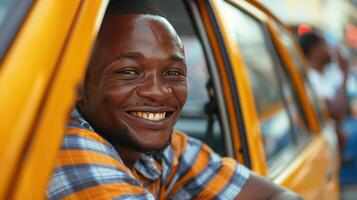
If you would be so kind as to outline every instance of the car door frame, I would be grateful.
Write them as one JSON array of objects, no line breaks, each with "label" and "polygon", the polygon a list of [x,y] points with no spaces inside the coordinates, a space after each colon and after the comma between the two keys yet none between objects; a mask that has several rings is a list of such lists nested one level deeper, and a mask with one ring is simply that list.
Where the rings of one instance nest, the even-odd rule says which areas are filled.
[{"label": "car door frame", "polygon": [[[302,105],[306,117],[309,123],[313,137],[311,141],[293,162],[281,173],[271,178],[275,182],[286,186],[302,193],[305,197],[310,198],[320,197],[324,193],[323,188],[328,185],[317,183],[309,183],[303,180],[308,176],[313,177],[317,180],[324,180],[327,175],[331,172],[326,167],[330,161],[330,157],[329,145],[325,138],[320,134],[315,134],[319,129],[316,117],[307,99],[302,80],[294,69],[292,63],[287,62],[288,57],[284,53],[279,51],[285,57],[283,63],[287,69],[292,80],[293,85],[298,92],[299,100]],[[251,164],[251,168],[255,171],[263,175],[267,176],[267,167],[264,155],[263,145],[259,130],[259,120],[256,114],[254,105],[249,102],[254,102],[253,96],[250,87],[246,71],[243,66],[244,66],[243,60],[240,55],[239,50],[234,48],[230,39],[225,30],[227,30],[226,26],[222,21],[222,17],[217,6],[218,1],[212,0],[210,4],[217,20],[218,27],[221,31],[222,42],[226,45],[227,53],[231,63],[233,72],[236,82],[236,84],[231,85],[231,89],[236,90],[239,95],[239,99],[242,116],[244,123],[244,132],[248,146],[248,152]],[[256,8],[246,2],[242,1],[229,0],[228,2],[233,4],[240,9],[257,19],[269,30],[270,34],[274,33],[270,23],[270,18]],[[314,170],[321,173],[315,174],[311,172],[305,174],[304,179],[299,172],[306,171],[304,165],[313,166],[317,169]],[[275,38],[274,40],[275,44],[279,40]],[[298,184],[296,178],[300,177]],[[279,48],[284,49],[281,45]],[[335,184],[333,187],[338,188]],[[240,132],[239,136],[243,135]],[[241,136],[238,141],[242,139]],[[303,188],[303,183],[305,184]]]},{"label": "car door frame", "polygon": [[[48,180],[52,172],[55,161],[62,139],[68,117],[76,97],[76,89],[83,77],[90,52],[100,26],[108,0],[97,0],[91,1],[77,0],[68,2],[39,0],[35,2],[11,45],[8,50],[1,65],[0,82],[0,93],[6,97],[0,102],[0,109],[4,115],[8,116],[9,124],[1,127],[1,147],[7,150],[0,154],[1,169],[0,194],[0,199],[44,199]],[[31,54],[27,53],[30,49]]]}]

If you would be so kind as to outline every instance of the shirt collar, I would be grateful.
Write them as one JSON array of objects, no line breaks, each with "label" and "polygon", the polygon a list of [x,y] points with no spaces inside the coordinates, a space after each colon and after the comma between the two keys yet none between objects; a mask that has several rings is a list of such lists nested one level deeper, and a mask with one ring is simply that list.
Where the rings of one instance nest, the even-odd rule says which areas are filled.
[{"label": "shirt collar", "polygon": [[71,113],[72,120],[69,122],[68,127],[69,128],[80,128],[92,131],[93,132],[95,132],[91,125],[83,118],[81,114],[77,108],[74,108]]},{"label": "shirt collar", "polygon": [[[134,168],[143,176],[151,181],[155,181],[156,180],[160,177],[162,172],[161,171],[155,164],[153,157],[148,155],[142,154],[139,160],[135,163]],[[80,128],[88,130],[95,132],[91,125],[86,121],[77,108],[74,108],[71,113],[72,120],[68,123],[68,128]],[[170,150],[168,146],[160,155],[159,157],[163,157],[163,161],[168,161],[168,158],[165,157],[166,153],[163,152]],[[107,143],[110,145],[109,141]],[[105,140],[104,137],[103,140]]]}]

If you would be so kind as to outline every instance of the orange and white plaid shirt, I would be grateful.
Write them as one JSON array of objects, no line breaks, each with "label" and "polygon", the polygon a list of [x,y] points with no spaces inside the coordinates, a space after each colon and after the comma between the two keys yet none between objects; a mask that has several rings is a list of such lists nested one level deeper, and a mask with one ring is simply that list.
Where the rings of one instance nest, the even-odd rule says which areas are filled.
[{"label": "orange and white plaid shirt", "polygon": [[74,110],[72,114],[73,119],[69,124],[57,161],[47,192],[48,199],[131,199],[135,200],[146,199],[234,199],[242,189],[249,177],[250,173],[248,169],[231,158],[223,158],[216,154],[205,144],[180,132],[174,132],[171,144],[158,156],[148,156],[143,154],[132,170],[127,168],[112,145],[94,131],[88,122],[81,117],[78,111]]}]

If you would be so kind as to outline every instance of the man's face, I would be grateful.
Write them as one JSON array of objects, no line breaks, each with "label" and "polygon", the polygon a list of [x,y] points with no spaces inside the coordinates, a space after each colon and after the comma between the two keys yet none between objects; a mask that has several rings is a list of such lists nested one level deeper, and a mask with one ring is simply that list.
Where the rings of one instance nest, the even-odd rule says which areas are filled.
[{"label": "man's face", "polygon": [[174,30],[167,20],[161,17],[150,15],[133,14],[121,15],[111,14],[104,19],[90,63],[86,79],[84,95],[77,103],[84,117],[88,120],[95,130],[113,144],[143,152],[158,150],[166,146],[171,139],[172,129],[178,118],[187,97],[186,68],[182,43]]}]

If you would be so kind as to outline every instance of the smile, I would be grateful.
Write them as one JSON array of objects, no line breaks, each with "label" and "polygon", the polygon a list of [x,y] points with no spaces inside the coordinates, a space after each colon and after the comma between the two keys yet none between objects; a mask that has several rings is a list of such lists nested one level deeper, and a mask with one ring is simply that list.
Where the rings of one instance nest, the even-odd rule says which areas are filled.
[{"label": "smile", "polygon": [[158,113],[150,112],[142,112],[138,111],[136,112],[129,112],[130,115],[148,120],[155,121],[159,121],[164,120],[166,116],[166,112],[156,112]]}]

